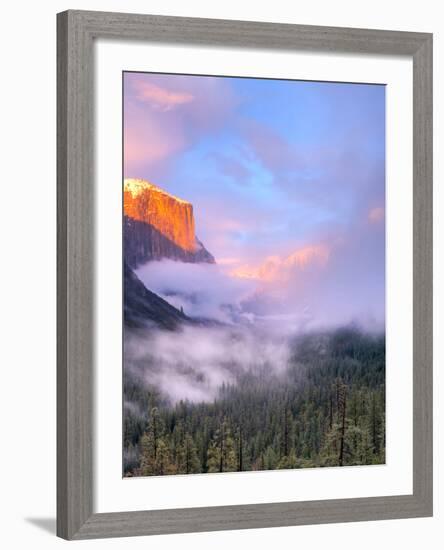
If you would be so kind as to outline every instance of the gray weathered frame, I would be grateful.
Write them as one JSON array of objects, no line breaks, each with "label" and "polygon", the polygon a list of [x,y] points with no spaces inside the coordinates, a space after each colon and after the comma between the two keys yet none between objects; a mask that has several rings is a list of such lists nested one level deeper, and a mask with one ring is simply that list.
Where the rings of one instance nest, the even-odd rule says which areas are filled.
[{"label": "gray weathered frame", "polygon": [[[81,11],[67,11],[57,15],[58,154],[57,171],[58,190],[57,245],[58,249],[57,280],[58,307],[57,400],[57,534],[66,539],[75,539],[251,528],[431,516],[433,508],[432,465],[432,34],[420,33],[175,17]],[[414,252],[413,339],[413,494],[409,495],[302,502],[295,502],[112,513],[93,513],[93,302],[94,247],[93,124],[93,43],[96,38],[133,39],[155,42],[277,49],[309,50],[409,56],[413,61],[413,195],[413,248]]]}]

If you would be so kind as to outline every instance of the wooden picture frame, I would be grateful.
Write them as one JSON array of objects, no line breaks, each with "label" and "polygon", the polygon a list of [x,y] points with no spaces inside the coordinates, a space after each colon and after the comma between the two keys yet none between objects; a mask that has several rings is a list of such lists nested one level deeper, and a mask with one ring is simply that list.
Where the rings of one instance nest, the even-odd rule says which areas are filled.
[{"label": "wooden picture frame", "polygon": [[[432,496],[432,34],[422,33],[309,26],[268,23],[81,11],[67,11],[57,15],[58,36],[57,103],[58,254],[57,273],[58,313],[57,390],[57,534],[66,539],[77,539],[286,526],[294,525],[432,516]],[[93,308],[94,242],[92,238],[94,222],[93,145],[93,43],[96,38],[133,39],[167,43],[296,50],[309,50],[366,54],[402,55],[413,59],[413,289],[413,494],[392,496],[328,500],[93,514]]]}]

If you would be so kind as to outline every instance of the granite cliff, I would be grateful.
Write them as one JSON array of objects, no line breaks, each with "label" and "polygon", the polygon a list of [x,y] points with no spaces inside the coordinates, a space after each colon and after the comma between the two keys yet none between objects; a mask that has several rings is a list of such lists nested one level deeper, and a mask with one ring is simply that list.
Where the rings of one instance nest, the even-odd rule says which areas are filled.
[{"label": "granite cliff", "polygon": [[143,179],[124,179],[124,225],[123,229],[124,247],[124,257],[129,266],[136,268],[147,261],[167,258],[179,261],[195,263],[215,263],[214,257],[209,253],[195,235],[195,225],[192,204],[168,193]]}]

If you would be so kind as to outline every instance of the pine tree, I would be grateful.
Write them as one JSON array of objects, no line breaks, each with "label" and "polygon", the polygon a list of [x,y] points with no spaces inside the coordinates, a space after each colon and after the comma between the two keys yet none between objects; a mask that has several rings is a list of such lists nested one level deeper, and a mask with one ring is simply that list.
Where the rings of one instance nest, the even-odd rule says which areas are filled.
[{"label": "pine tree", "polygon": [[149,475],[153,475],[155,470],[155,458],[152,445],[147,433],[144,433],[140,441],[140,475],[146,476]]},{"label": "pine tree", "polygon": [[279,461],[277,453],[275,451],[272,446],[268,446],[264,454],[263,467],[263,468],[267,470],[273,470],[277,468],[278,467],[278,463]]},{"label": "pine tree", "polygon": [[298,462],[294,449],[292,449],[287,456],[282,457],[277,465],[277,469],[292,469],[297,467]]},{"label": "pine tree", "polygon": [[151,412],[147,430],[141,438],[141,452],[140,465],[141,475],[157,475],[157,457],[160,434],[160,425],[158,408],[154,407]]},{"label": "pine tree", "polygon": [[159,438],[157,448],[157,453],[155,467],[155,475],[167,475],[177,473],[176,467],[172,459],[171,454],[171,450],[168,445],[164,438]]},{"label": "pine tree", "polygon": [[227,472],[236,471],[237,467],[237,462],[234,442],[227,422],[224,419],[220,424],[219,428],[216,432],[210,444],[208,452],[208,472]]},{"label": "pine tree", "polygon": [[284,408],[283,414],[282,425],[282,435],[281,442],[282,440],[281,453],[281,457],[283,456],[285,457],[289,455],[290,449],[292,445],[291,436],[293,428],[293,418],[289,407],[287,403]]},{"label": "pine tree", "polygon": [[340,414],[340,420],[341,426],[340,435],[339,456],[338,461],[340,466],[343,466],[344,462],[344,458],[346,421],[346,386],[341,382],[339,383],[338,396],[339,399],[338,404],[338,417]]},{"label": "pine tree", "polygon": [[380,444],[380,431],[381,417],[380,413],[376,399],[376,395],[377,394],[373,393],[371,402],[370,421],[370,426],[372,440],[373,452],[376,456],[379,452]]},{"label": "pine tree", "polygon": [[177,468],[178,473],[185,474],[196,473],[200,472],[200,464],[197,452],[196,446],[193,441],[192,437],[188,433],[184,436],[183,440],[178,449],[177,458],[178,467]]},{"label": "pine tree", "polygon": [[243,428],[239,427],[237,433],[237,449],[238,465],[237,470],[239,471],[243,471],[244,463],[244,459],[243,455],[244,453],[243,444],[242,433],[242,429]]}]

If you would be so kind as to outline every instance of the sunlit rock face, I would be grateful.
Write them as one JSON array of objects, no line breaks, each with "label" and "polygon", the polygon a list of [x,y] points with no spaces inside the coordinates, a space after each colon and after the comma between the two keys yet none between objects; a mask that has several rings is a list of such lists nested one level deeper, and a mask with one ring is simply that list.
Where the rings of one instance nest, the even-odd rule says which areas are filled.
[{"label": "sunlit rock face", "polygon": [[188,262],[199,262],[214,263],[214,258],[204,247],[196,237],[193,211],[193,207],[191,203],[169,194],[160,188],[142,179],[126,179],[124,183],[124,250],[125,258],[130,266],[135,267],[147,261],[165,258]]}]

